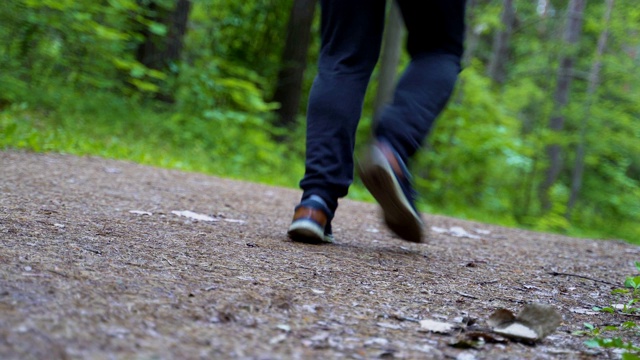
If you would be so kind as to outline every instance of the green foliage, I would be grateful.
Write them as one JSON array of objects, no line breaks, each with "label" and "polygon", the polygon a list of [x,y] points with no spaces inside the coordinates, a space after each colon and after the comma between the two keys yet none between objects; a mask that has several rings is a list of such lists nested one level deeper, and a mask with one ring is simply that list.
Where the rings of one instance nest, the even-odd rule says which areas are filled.
[{"label": "green foliage", "polygon": [[[302,173],[302,161],[291,161],[285,144],[274,143],[271,135],[275,132],[268,120],[274,105],[265,101],[266,78],[237,60],[227,61],[224,56],[212,55],[216,50],[245,51],[246,59],[265,59],[256,52],[276,54],[279,36],[272,33],[270,42],[263,42],[251,52],[244,41],[235,45],[207,35],[222,30],[221,36],[238,36],[242,33],[255,41],[254,21],[245,17],[248,13],[267,19],[263,25],[265,29],[276,23],[275,13],[267,11],[276,3],[265,1],[260,9],[234,2],[215,3],[195,2],[192,26],[202,26],[201,31],[190,31],[185,43],[186,63],[173,65],[167,72],[147,68],[136,60],[136,49],[143,39],[142,32],[147,31],[160,37],[167,35],[167,26],[150,20],[156,11],[171,9],[175,1],[110,0],[106,1],[9,0],[0,16],[0,67],[0,84],[3,89],[0,100],[0,148],[12,147],[41,151],[61,151],[76,154],[88,154],[127,159],[149,164],[201,171],[233,177],[247,177],[253,180],[292,185]],[[159,106],[145,99],[145,93],[156,93],[168,83],[175,91],[175,106]],[[241,29],[224,27],[218,22],[212,22],[206,9],[215,11],[215,20],[228,15],[245,24]],[[278,23],[270,32],[283,26]],[[289,12],[280,5],[279,11]],[[212,39],[216,47],[210,47]]]},{"label": "green foliage", "polygon": [[[636,298],[640,299],[640,276],[629,277],[626,278],[624,284],[625,287],[634,289],[633,290],[633,296]],[[635,266],[639,274],[640,274],[640,266],[640,262],[635,262]]]},{"label": "green foliage", "polygon": [[439,120],[431,138],[428,151],[424,152],[414,165],[414,169],[425,169],[426,171],[417,170],[416,184],[428,203],[446,205],[450,211],[461,213],[480,206],[498,216],[509,217],[512,212],[512,201],[506,187],[518,180],[521,171],[531,166],[531,158],[523,154],[522,143],[518,136],[519,121],[497,101],[498,95],[489,90],[491,86],[487,78],[480,74],[479,64],[475,63],[472,67],[466,69],[461,76],[462,103],[453,102]]},{"label": "green foliage", "polygon": [[[463,71],[459,88],[447,110],[441,116],[431,138],[431,146],[415,166],[422,177],[417,184],[430,205],[429,209],[479,219],[530,227],[541,230],[593,236],[618,236],[638,243],[640,230],[640,132],[637,121],[640,115],[637,99],[640,95],[639,63],[630,50],[640,47],[640,36],[628,26],[637,19],[637,11],[629,1],[616,2],[609,30],[611,40],[602,59],[601,80],[594,95],[587,95],[588,75],[594,61],[595,45],[604,27],[602,16],[605,10],[602,3],[588,4],[585,16],[586,22],[580,45],[570,51],[577,54],[569,105],[563,112],[566,132],[548,131],[548,124],[554,108],[554,94],[556,87],[558,59],[568,51],[561,41],[565,14],[556,10],[556,16],[541,17],[536,8],[536,3],[518,2],[516,6],[517,26],[511,40],[511,51],[507,83],[503,85],[493,84],[484,74],[491,49],[491,37],[484,38],[483,31],[494,32],[502,27],[495,21],[499,15],[499,3],[476,4],[470,26],[480,38],[471,65]],[[548,210],[541,209],[538,199],[538,190],[547,166],[546,147],[553,143],[560,144],[564,155],[563,170],[550,192],[552,207]],[[586,151],[584,176],[577,204],[573,209],[569,207],[576,150],[581,141]],[[584,138],[580,135],[582,127],[586,129]]]},{"label": "green foliage", "polygon": [[[584,336],[592,337],[584,343],[587,347],[597,348],[610,348],[623,350],[622,359],[636,359],[640,358],[640,347],[633,342],[623,338],[624,336],[636,339],[640,332],[640,324],[633,321],[626,321],[617,326],[610,325],[599,328],[592,324],[586,323],[584,325],[585,330],[580,330],[573,332],[573,335]],[[614,289],[611,293],[618,297],[627,299],[623,307],[609,306],[602,308],[597,307],[593,310],[613,314],[620,310],[624,314],[632,314],[640,313],[640,308],[634,306],[640,299],[639,283],[635,280],[640,280],[640,276],[634,277],[627,277],[624,283],[625,288]],[[635,262],[636,269],[640,274],[640,262]],[[616,336],[610,337],[605,335],[610,332],[614,332]]]},{"label": "green foliage", "polygon": [[[181,61],[161,70],[149,69],[135,59],[146,32],[161,40],[171,36],[167,24],[155,22],[158,12],[171,12],[175,0],[6,0],[0,16],[0,147],[99,155],[294,186],[303,172],[304,114],[300,113],[300,124],[290,129],[272,127],[273,104],[268,101],[274,88],[292,0],[209,1],[193,0]],[[501,2],[474,2],[469,25],[475,42],[471,64],[461,73],[459,85],[446,111],[441,115],[426,147],[412,163],[425,210],[503,224],[564,233],[640,241],[640,101],[640,62],[637,52],[640,47],[640,35],[634,25],[640,23],[640,11],[632,0],[616,1],[609,27],[610,34],[596,91],[587,94],[589,74],[595,58],[595,45],[604,28],[605,2],[587,2],[584,29],[578,46],[567,50],[561,40],[566,17],[566,2],[549,2],[549,12],[543,17],[537,10],[537,2],[516,1],[516,27],[510,42],[506,84],[495,84],[486,74],[495,33],[505,28],[500,20]],[[569,50],[576,55],[569,104],[562,112],[566,124],[563,132],[548,131],[548,123],[553,111],[559,58]],[[550,192],[551,210],[541,209],[538,195],[547,165],[546,146],[559,143],[564,153],[562,171]],[[582,187],[574,208],[569,207],[577,147],[581,142],[586,150]],[[358,138],[362,144],[370,132],[372,114],[371,105],[376,89],[375,79],[367,95]],[[314,36],[304,83],[305,99],[313,78],[318,51],[318,36]],[[349,196],[361,199],[371,199],[357,181]],[[162,105],[152,97],[169,93],[175,102]],[[291,142],[282,144],[272,140],[286,133]],[[627,284],[637,290],[638,278],[631,278]],[[318,35],[319,23],[317,18],[312,31]],[[402,63],[410,61],[404,53]]]},{"label": "green foliage", "polygon": [[153,32],[164,33],[163,26],[143,17],[145,10],[136,0],[77,1],[48,0],[44,1],[26,0],[9,0],[4,4],[0,40],[5,48],[0,63],[5,70],[0,82],[9,85],[8,91],[0,95],[5,101],[13,102],[25,97],[24,87],[44,87],[56,82],[71,84],[78,88],[115,90],[130,94],[132,88],[144,92],[156,92],[159,88],[151,81],[166,78],[165,74],[147,68],[136,61],[133,50],[142,39],[140,32],[146,28]]},{"label": "green foliage", "polygon": [[[585,342],[585,345],[592,347],[613,348],[636,352],[640,351],[640,347],[634,346],[632,342],[626,342],[619,338],[595,338]],[[627,354],[630,355],[635,355],[633,354]]]},{"label": "green foliage", "polygon": [[[9,147],[37,151],[56,151],[80,155],[94,155],[111,158],[130,160],[145,164],[195,171],[236,178],[246,178],[271,184],[288,185],[296,181],[303,171],[300,161],[290,161],[284,145],[273,143],[263,128],[262,120],[258,117],[239,112],[212,112],[205,117],[189,116],[178,116],[174,113],[149,109],[134,101],[122,99],[114,94],[98,94],[82,102],[77,102],[78,94],[67,90],[59,99],[62,112],[47,115],[40,111],[31,110],[26,104],[13,106],[9,111],[0,112],[0,149]],[[106,105],[110,111],[103,111]]]},{"label": "green foliage", "polygon": [[[622,357],[624,359],[636,359],[640,358],[640,347],[631,341],[624,340],[622,336],[636,338],[640,333],[640,324],[633,321],[626,321],[617,326],[611,325],[599,328],[589,323],[584,324],[585,330],[580,330],[573,333],[574,335],[591,337],[592,338],[584,342],[586,346],[596,348],[612,348],[624,351]],[[620,298],[626,298],[626,302],[622,308],[614,306],[609,306],[601,308],[597,307],[593,310],[612,314],[620,311],[624,314],[635,314],[640,313],[640,308],[634,306],[640,301],[640,282],[640,275],[633,277],[627,277],[624,283],[625,288],[614,289],[611,293]],[[640,273],[640,262],[635,263],[636,270]],[[604,336],[609,332],[615,332],[615,337]]]},{"label": "green foliage", "polygon": [[594,336],[583,343],[588,347],[595,348],[610,348],[622,350],[622,359],[640,359],[640,348],[631,341],[626,341],[622,338],[618,336],[614,337],[604,337],[603,335],[607,332],[635,331],[637,332],[640,328],[635,322],[625,322],[618,327],[614,326],[607,326],[601,329],[597,328],[591,324],[585,323],[586,331],[580,331],[574,332],[574,335],[583,335]]},{"label": "green foliage", "polygon": [[264,80],[255,72],[219,59],[215,58],[200,62],[192,66],[185,65],[180,73],[179,83],[177,112],[183,114],[223,108],[231,109],[249,114],[267,116],[270,110],[277,108],[277,104],[265,103],[264,84]]},{"label": "green foliage", "polygon": [[258,72],[263,76],[274,79],[279,67],[280,55],[283,47],[289,10],[292,4],[292,0],[254,0],[250,1],[195,1],[191,17],[192,26],[200,30],[190,32],[188,40],[194,55],[214,56],[232,61],[238,66]]}]

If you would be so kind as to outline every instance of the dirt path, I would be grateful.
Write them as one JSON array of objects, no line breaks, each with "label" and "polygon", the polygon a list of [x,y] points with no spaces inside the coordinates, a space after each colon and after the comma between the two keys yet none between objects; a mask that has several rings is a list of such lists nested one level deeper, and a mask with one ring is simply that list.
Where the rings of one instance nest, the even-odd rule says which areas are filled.
[{"label": "dirt path", "polygon": [[[585,339],[571,334],[586,322],[602,325],[625,320],[614,315],[584,311],[616,302],[609,292],[622,283],[640,257],[640,248],[617,241],[592,241],[498,227],[437,216],[425,216],[429,224],[449,232],[431,232],[429,244],[411,244],[392,238],[378,221],[376,205],[343,200],[334,227],[337,244],[317,246],[289,242],[285,234],[298,191],[95,158],[0,151],[0,359],[215,358],[225,359],[434,358],[484,359],[606,357],[607,352],[595,352],[582,345]],[[432,319],[461,325],[461,319],[474,319],[480,326],[498,307],[516,311],[529,302],[553,304],[563,316],[563,322],[556,332],[534,347],[514,342],[487,344],[478,349],[459,349],[449,346],[456,338],[456,333],[445,335],[421,332],[417,320]],[[197,221],[171,213],[186,210],[208,215],[217,221]],[[450,228],[462,227],[472,237],[455,237]],[[553,272],[587,276],[593,280]]]}]

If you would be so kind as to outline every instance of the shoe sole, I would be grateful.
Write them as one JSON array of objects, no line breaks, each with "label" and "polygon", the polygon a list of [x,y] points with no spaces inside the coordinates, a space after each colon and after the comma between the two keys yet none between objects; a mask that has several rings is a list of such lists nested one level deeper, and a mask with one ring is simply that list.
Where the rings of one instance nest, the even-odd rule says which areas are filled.
[{"label": "shoe sole", "polygon": [[325,235],[324,232],[319,225],[314,222],[306,219],[302,219],[293,222],[288,230],[288,235],[292,241],[314,244],[329,243],[333,243],[333,236]]},{"label": "shoe sole", "polygon": [[384,221],[391,231],[392,231],[402,239],[407,241],[419,243],[423,241],[423,223],[419,215],[413,209],[409,201],[404,194],[400,185],[397,180],[391,167],[384,155],[377,147],[372,146],[366,154],[359,166],[359,174],[364,184],[382,208]]}]

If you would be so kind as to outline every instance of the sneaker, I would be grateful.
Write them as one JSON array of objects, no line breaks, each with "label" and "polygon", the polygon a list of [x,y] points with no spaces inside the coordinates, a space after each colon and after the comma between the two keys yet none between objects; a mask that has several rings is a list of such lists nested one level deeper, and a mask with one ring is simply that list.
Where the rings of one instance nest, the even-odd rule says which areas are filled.
[{"label": "sneaker", "polygon": [[293,220],[288,230],[288,235],[293,241],[309,243],[334,243],[334,238],[332,232],[329,212],[324,202],[316,196],[312,196],[311,198],[302,202],[295,208]]},{"label": "sneaker", "polygon": [[410,173],[393,148],[387,143],[383,141],[378,141],[369,147],[363,158],[359,163],[359,174],[364,184],[382,208],[384,220],[389,229],[404,240],[414,242],[422,242],[424,235],[424,223],[414,204],[415,193],[411,185]]}]

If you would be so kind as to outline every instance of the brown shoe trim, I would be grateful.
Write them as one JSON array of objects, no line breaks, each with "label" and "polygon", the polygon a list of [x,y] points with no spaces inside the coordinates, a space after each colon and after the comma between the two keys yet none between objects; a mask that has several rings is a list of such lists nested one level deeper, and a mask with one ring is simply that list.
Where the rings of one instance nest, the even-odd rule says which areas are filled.
[{"label": "brown shoe trim", "polygon": [[381,151],[384,156],[394,172],[397,178],[404,180],[404,174],[401,166],[394,152],[389,145],[382,142],[377,142],[376,144],[377,148]]},{"label": "brown shoe trim", "polygon": [[301,206],[296,209],[294,214],[293,221],[304,219],[308,219],[313,221],[319,224],[323,228],[325,228],[327,221],[327,217],[325,213],[321,210],[305,206]]}]

